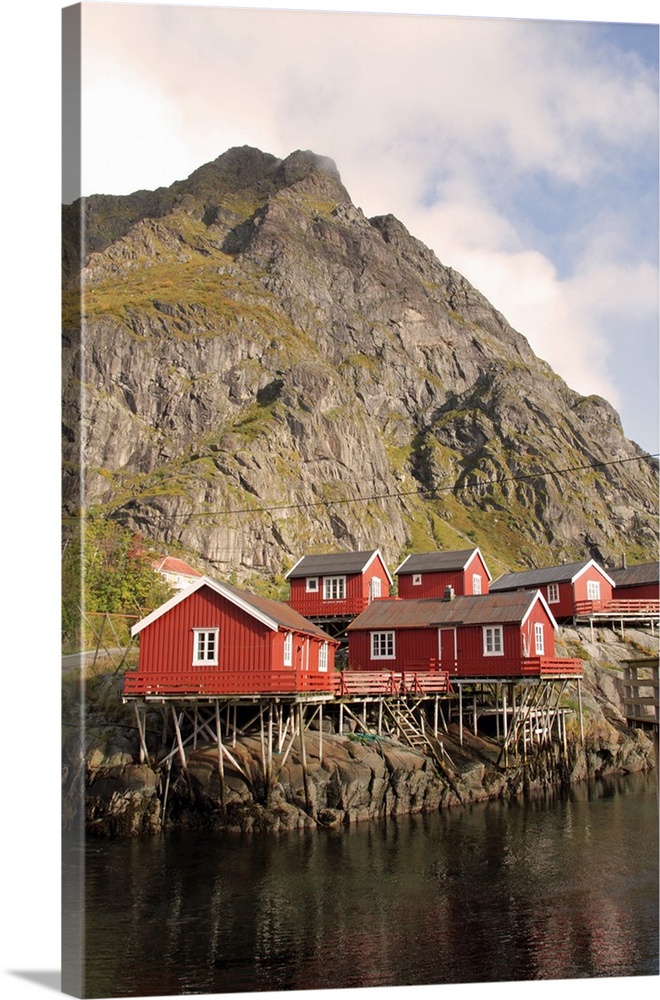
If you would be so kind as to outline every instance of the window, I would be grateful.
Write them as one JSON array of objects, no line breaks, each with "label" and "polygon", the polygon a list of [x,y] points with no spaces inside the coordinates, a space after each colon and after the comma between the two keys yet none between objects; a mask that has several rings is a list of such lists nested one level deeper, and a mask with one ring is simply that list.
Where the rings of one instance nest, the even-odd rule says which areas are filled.
[{"label": "window", "polygon": [[328,668],[328,646],[327,642],[323,642],[319,649],[319,657],[318,668],[319,672],[327,672]]},{"label": "window", "polygon": [[312,577],[310,578],[306,578],[306,592],[311,593],[317,593],[319,588],[318,585],[318,577]]},{"label": "window", "polygon": [[422,574],[413,574],[412,577],[412,586],[421,586],[422,582]]},{"label": "window", "polygon": [[503,632],[501,626],[488,626],[483,628],[483,651],[485,656],[499,655],[503,655]]},{"label": "window", "polygon": [[293,640],[293,634],[290,632],[286,634],[284,641],[284,645],[283,662],[284,666],[292,666]]},{"label": "window", "polygon": [[536,623],[534,628],[535,640],[535,653],[538,657],[544,655],[544,628],[542,623]]},{"label": "window", "polygon": [[395,635],[394,631],[385,631],[383,632],[371,632],[371,655],[372,659],[395,659]]},{"label": "window", "polygon": [[473,595],[480,595],[482,592],[482,584],[481,575],[474,573],[472,579],[472,589]]},{"label": "window", "polygon": [[345,586],[346,580],[344,576],[338,577],[326,577],[323,581],[323,600],[341,600],[345,598]]},{"label": "window", "polygon": [[599,601],[601,596],[600,591],[600,582],[596,580],[587,580],[587,599],[591,601]]},{"label": "window", "polygon": [[218,640],[219,628],[212,628],[210,629],[193,629],[193,657],[192,666],[218,665]]},{"label": "window", "polygon": [[548,585],[548,603],[558,603],[560,598],[559,595],[559,585],[555,583]]},{"label": "window", "polygon": [[370,583],[370,595],[371,599],[377,599],[381,597],[381,579],[377,577],[372,577]]}]

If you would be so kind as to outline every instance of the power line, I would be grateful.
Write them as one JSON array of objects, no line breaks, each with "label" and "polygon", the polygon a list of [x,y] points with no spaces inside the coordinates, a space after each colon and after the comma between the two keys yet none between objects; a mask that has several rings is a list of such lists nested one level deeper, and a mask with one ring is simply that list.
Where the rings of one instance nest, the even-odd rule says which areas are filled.
[{"label": "power line", "polygon": [[[433,487],[423,487],[413,490],[354,497],[297,502],[254,507],[232,508],[215,511],[202,511],[167,515],[152,511],[151,516],[171,519],[232,516],[244,514],[269,513],[285,510],[297,510],[340,505],[345,505],[392,499],[401,499],[412,496],[428,496],[432,498],[440,493],[459,491],[481,491],[488,487],[569,474],[575,472],[608,467],[660,457],[658,454],[645,453],[641,455],[623,459],[591,463],[560,469],[552,469],[521,475],[484,480],[477,482],[465,482],[460,485],[455,484]],[[115,512],[127,505],[123,503]]]}]

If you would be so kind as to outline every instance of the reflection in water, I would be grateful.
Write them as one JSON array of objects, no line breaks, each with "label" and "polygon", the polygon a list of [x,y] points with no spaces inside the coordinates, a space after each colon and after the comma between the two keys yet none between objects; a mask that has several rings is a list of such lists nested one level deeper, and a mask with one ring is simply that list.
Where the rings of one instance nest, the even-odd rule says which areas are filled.
[{"label": "reflection in water", "polygon": [[87,856],[87,997],[206,993],[644,975],[658,974],[658,827],[655,779],[640,776],[573,788],[567,797],[553,796],[515,804],[497,803],[350,829],[277,838],[215,838],[188,834],[119,842],[91,841]]}]

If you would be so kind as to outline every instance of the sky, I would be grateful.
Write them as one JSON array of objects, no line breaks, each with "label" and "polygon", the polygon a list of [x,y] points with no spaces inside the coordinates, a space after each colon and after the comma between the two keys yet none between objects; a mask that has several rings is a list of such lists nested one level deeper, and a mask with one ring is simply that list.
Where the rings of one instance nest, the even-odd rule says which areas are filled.
[{"label": "sky", "polygon": [[[167,31],[168,17],[154,17],[147,34],[131,40],[115,28],[86,51],[85,184],[112,193],[170,184],[235,144],[250,143],[281,157],[299,147],[333,157],[353,200],[369,215],[391,211],[446,264],[465,274],[577,391],[602,391],[622,412],[625,432],[645,448],[657,453],[658,320],[657,315],[657,4],[646,0],[544,2],[381,0],[321,4],[288,0],[286,8],[412,12],[378,29],[361,17],[337,28],[255,31]],[[59,697],[60,420],[59,220],[62,186],[60,127],[61,111],[60,0],[16,0],[3,10],[3,196],[2,427],[3,489],[0,493],[5,569],[3,652],[16,692],[2,722],[3,792],[13,820],[3,825],[3,933],[0,937],[0,977],[11,1000],[40,997],[59,988]],[[556,982],[502,984],[488,989],[497,998],[555,998]],[[626,979],[579,981],[580,996],[614,1000],[631,988]],[[415,991],[378,989],[372,1000],[435,998],[438,989],[419,987]],[[470,17],[520,20],[532,7],[541,24],[469,24]],[[471,1000],[470,985],[442,988],[445,1000]],[[462,18],[439,34],[428,14]],[[637,977],[634,989],[657,986],[653,977]],[[370,1000],[369,990],[359,990],[345,1000]],[[286,5],[260,0],[261,10]],[[655,24],[654,31],[636,28],[633,22]],[[572,22],[557,30],[553,18]],[[251,6],[235,0],[231,10]],[[117,4],[128,17],[131,4]]]},{"label": "sky", "polygon": [[652,24],[365,12],[296,10],[89,2],[83,5],[81,194],[119,194],[171,184],[234,145],[250,144],[282,158],[300,148],[333,158],[352,199],[369,216],[391,212],[446,263],[476,286],[568,384],[580,393],[604,395],[621,414],[625,433],[654,454],[658,447],[658,26]]}]

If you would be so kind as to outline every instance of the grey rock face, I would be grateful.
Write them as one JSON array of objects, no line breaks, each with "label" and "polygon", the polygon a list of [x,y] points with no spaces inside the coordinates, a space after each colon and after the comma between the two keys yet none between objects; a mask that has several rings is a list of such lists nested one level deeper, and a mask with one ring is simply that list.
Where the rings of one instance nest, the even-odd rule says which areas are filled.
[{"label": "grey rock face", "polygon": [[[217,575],[278,574],[305,548],[380,547],[392,563],[411,547],[465,547],[467,537],[481,545],[496,570],[591,555],[600,559],[656,557],[657,464],[624,437],[618,416],[603,399],[582,397],[567,387],[481,294],[389,216],[368,220],[352,202],[332,161],[300,150],[283,161],[246,147],[228,152],[170,188],[118,198],[91,198],[65,212],[65,372],[71,375],[65,390],[65,498],[69,509],[85,506],[111,515],[164,544],[181,546]],[[82,216],[89,253],[76,272],[76,238]],[[87,466],[83,480],[78,467],[81,449]]]}]

